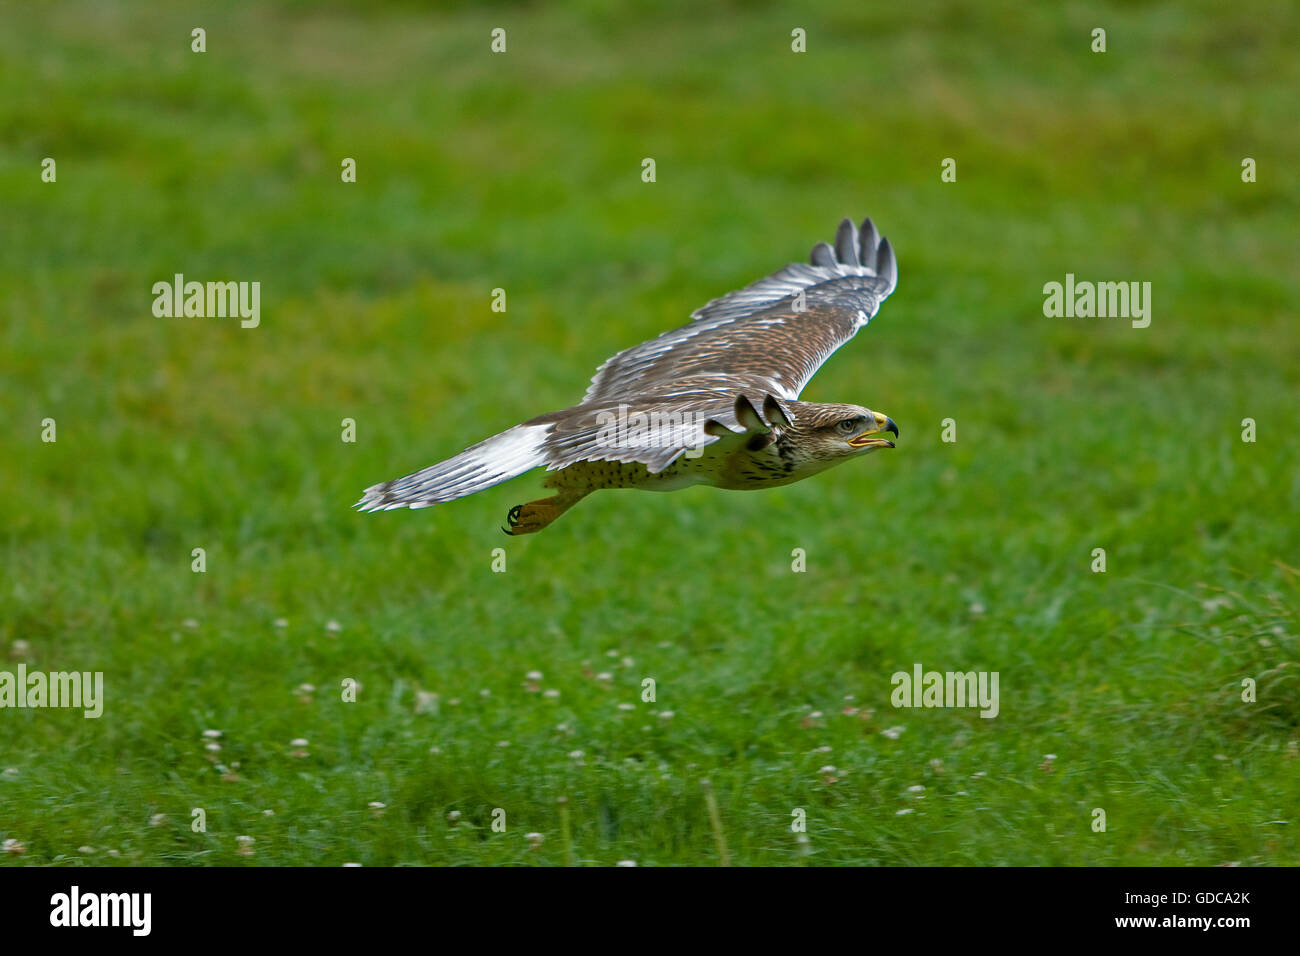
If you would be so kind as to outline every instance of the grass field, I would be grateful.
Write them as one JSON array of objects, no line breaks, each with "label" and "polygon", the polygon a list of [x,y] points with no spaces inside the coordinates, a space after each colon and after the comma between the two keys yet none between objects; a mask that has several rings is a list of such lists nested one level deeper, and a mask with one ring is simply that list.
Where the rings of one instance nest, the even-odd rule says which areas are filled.
[{"label": "grass field", "polygon": [[[0,13],[0,534],[0,670],[103,671],[105,711],[0,709],[0,862],[8,864],[719,864],[703,781],[709,780],[732,864],[1295,864],[1300,861],[1300,526],[1297,125],[1294,4],[861,4],[810,5],[635,4],[614,20],[597,5],[423,5],[47,3]],[[898,250],[900,285],[869,328],[828,362],[803,397],[868,405],[899,422],[899,447],[772,492],[598,493],[539,536],[509,539],[498,530],[509,506],[540,496],[539,474],[428,511],[359,515],[349,509],[365,486],[426,466],[520,420],[574,403],[605,356],[676,325],[703,302],[803,257],[846,216],[871,216]],[[1065,277],[1152,283],[1152,324],[1043,316],[1043,285]],[[261,323],[153,316],[151,285],[173,277],[261,282]],[[892,707],[891,674],[925,669],[1000,673],[1000,713]],[[491,28],[507,29],[507,53],[489,52]],[[190,52],[192,28],[206,29],[206,53]],[[357,183],[341,182],[342,158],[356,159]],[[807,30],[807,53],[791,52],[793,28]],[[1093,28],[1107,29],[1107,52],[1091,52]],[[42,158],[56,159],[57,182],[41,182]]]}]

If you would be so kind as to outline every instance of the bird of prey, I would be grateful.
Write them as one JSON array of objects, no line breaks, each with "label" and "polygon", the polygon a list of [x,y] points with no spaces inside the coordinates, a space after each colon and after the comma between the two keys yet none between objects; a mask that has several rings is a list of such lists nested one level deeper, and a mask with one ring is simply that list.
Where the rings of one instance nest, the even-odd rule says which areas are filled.
[{"label": "bird of prey", "polygon": [[367,488],[356,507],[363,511],[426,507],[476,493],[543,465],[551,472],[543,484],[557,493],[509,509],[505,531],[513,535],[537,533],[595,489],[622,488],[668,491],[699,483],[736,491],[790,484],[852,458],[896,446],[881,433],[899,434],[890,417],[859,405],[800,402],[799,394],[826,359],[868,322],[895,288],[897,272],[893,250],[868,218],[858,228],[847,218],[838,227],[834,245],[822,242],[813,247],[809,264],[796,263],[695,310],[690,323],[614,355],[599,368],[579,405],[527,420],[423,470]]}]

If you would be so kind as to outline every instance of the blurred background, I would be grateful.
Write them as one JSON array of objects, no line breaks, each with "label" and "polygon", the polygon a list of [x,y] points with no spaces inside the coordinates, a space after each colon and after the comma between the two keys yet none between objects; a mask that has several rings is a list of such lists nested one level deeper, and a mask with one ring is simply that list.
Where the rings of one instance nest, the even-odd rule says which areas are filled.
[{"label": "blurred background", "polygon": [[[0,863],[720,863],[698,780],[711,778],[733,862],[835,864],[1296,863],[1299,755],[1297,455],[1296,6],[1278,3],[860,4],[439,4],[57,2],[0,11],[0,556],[0,669],[104,671],[106,713],[0,710]],[[364,487],[432,463],[521,420],[575,403],[606,356],[682,323],[698,305],[800,259],[845,216],[871,216],[898,252],[899,288],[869,328],[825,365],[804,398],[865,404],[900,423],[899,448],[781,490],[595,495],[538,537],[509,540],[498,531],[508,507],[539,495],[537,475],[429,511],[358,515],[348,510]],[[925,668],[1001,672],[1001,715],[890,707],[891,673]],[[1152,323],[1044,317],[1042,286],[1065,277],[1152,283]],[[260,327],[225,318],[155,318],[151,285],[173,277],[261,282]],[[808,811],[806,844],[789,827],[795,807]],[[561,833],[556,797],[570,799],[571,835]],[[192,807],[207,808],[207,831],[190,830]],[[355,704],[340,699],[344,679],[361,683]]]}]

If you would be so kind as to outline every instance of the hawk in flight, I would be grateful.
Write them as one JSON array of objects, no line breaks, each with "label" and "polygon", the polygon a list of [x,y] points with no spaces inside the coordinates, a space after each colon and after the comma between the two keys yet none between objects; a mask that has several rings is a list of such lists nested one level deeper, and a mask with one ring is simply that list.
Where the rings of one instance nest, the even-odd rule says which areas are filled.
[{"label": "hawk in flight", "polygon": [[890,245],[867,218],[859,228],[846,218],[839,226],[834,245],[817,243],[807,264],[796,263],[695,310],[690,323],[616,354],[599,368],[580,404],[525,421],[422,471],[369,487],[356,507],[363,511],[426,507],[473,494],[543,465],[552,473],[543,484],[557,493],[510,509],[507,534],[539,532],[592,491],[608,487],[668,491],[699,483],[726,489],[758,489],[792,483],[854,457],[896,446],[880,434],[899,430],[890,417],[858,405],[799,402],[798,395],[829,356],[871,320],[896,285],[896,261]]}]

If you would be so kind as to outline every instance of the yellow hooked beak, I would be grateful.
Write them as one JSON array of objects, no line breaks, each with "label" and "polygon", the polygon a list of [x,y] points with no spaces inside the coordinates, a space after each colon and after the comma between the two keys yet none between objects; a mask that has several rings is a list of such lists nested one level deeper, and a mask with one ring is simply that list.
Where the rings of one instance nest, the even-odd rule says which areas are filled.
[{"label": "yellow hooked beak", "polygon": [[884,432],[892,432],[895,437],[899,437],[899,429],[892,419],[879,413],[874,413],[877,427],[873,430],[863,432],[847,441],[850,446],[857,449],[868,448],[892,448],[896,447],[893,441],[886,439],[869,437]]}]

